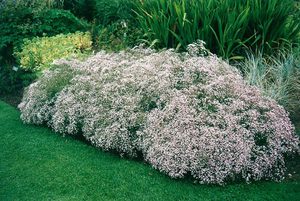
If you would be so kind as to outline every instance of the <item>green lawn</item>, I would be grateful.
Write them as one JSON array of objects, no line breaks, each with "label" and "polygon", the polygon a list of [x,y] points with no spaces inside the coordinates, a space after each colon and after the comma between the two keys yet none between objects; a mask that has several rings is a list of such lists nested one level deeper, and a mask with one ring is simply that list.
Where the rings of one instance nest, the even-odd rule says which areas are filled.
[{"label": "green lawn", "polygon": [[103,152],[78,140],[56,134],[47,128],[30,125],[23,125],[19,117],[19,112],[14,108],[0,101],[0,132],[1,136],[0,145],[0,201],[13,200],[134,200],[210,200],[268,200],[272,201],[281,200],[295,201],[300,199],[300,186],[299,179],[287,181],[281,183],[267,182],[261,182],[249,184],[232,184],[224,187],[195,184],[186,180],[173,180],[153,169],[148,165],[138,161],[123,159],[116,155]]}]

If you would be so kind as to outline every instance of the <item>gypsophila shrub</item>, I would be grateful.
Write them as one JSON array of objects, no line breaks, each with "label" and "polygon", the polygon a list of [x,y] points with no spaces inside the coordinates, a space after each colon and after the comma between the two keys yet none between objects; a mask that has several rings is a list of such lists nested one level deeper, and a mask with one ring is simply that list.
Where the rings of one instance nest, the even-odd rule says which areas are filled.
[{"label": "gypsophila shrub", "polygon": [[[237,70],[215,56],[208,53],[203,49],[197,52],[197,47],[202,47],[202,44],[189,46],[190,53],[179,54],[170,49],[158,52],[148,49],[135,48],[127,52],[109,53],[101,52],[83,62],[75,61],[59,61],[60,65],[65,65],[72,69],[72,77],[68,83],[49,95],[49,89],[45,90],[49,79],[63,79],[59,73],[48,71],[35,83],[28,88],[22,102],[19,106],[22,113],[22,119],[28,123],[40,123],[44,121],[56,131],[65,134],[81,134],[94,145],[104,150],[113,150],[133,157],[140,153],[155,168],[174,178],[181,178],[189,174],[202,183],[211,183],[222,184],[229,180],[242,179],[247,181],[265,179],[282,179],[285,170],[284,155],[299,151],[299,140],[294,134],[294,128],[289,120],[287,112],[273,100],[263,97],[257,88],[247,85],[239,74]],[[204,53],[208,57],[198,57]]]},{"label": "gypsophila shrub", "polygon": [[19,106],[22,112],[21,117],[22,120],[27,123],[41,124],[46,123],[51,119],[54,101],[56,98],[57,93],[61,91],[68,84],[75,74],[76,69],[64,64],[59,64],[61,65],[53,66],[50,70],[45,70],[42,76],[36,82],[32,84],[26,89],[24,93],[23,100],[27,100],[20,103]]}]

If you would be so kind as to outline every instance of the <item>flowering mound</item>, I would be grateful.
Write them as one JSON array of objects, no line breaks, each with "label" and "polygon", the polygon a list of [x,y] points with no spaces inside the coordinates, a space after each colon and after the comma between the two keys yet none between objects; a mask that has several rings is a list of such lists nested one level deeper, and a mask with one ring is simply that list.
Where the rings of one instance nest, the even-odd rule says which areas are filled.
[{"label": "flowering mound", "polygon": [[284,170],[284,155],[299,151],[299,140],[294,134],[294,129],[285,110],[274,101],[263,97],[256,88],[246,85],[239,73],[231,66],[212,55],[205,57],[196,56],[197,52],[192,48],[190,53],[178,54],[170,50],[159,52],[137,49],[126,52],[108,54],[101,52],[84,62],[74,61],[58,61],[55,68],[46,71],[40,79],[26,90],[23,100],[19,107],[22,113],[21,117],[24,122],[37,124],[46,123],[56,131],[65,134],[77,134],[82,135],[96,146],[104,150],[113,150],[134,157],[138,153],[142,153],[145,160],[155,168],[175,178],[181,178],[188,174],[203,183],[216,183],[221,184],[229,180],[242,179],[246,180],[275,179],[279,180],[283,178]]}]

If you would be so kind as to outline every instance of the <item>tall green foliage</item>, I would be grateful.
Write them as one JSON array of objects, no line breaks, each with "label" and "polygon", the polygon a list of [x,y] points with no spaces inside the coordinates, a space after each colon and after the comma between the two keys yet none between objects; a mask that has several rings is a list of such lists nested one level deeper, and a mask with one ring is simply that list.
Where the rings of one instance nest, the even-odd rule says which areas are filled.
[{"label": "tall green foliage", "polygon": [[95,0],[95,15],[96,21],[100,22],[99,23],[104,25],[109,24],[112,22],[115,22],[119,20],[127,20],[132,19],[132,9],[134,8],[136,0],[129,0],[131,1],[125,0],[108,0],[110,1],[104,0]]},{"label": "tall green foliage", "polygon": [[265,56],[261,53],[253,54],[247,54],[247,59],[239,65],[244,75],[245,80],[251,85],[257,86],[261,91],[264,95],[276,100],[280,104],[285,107],[285,109],[289,111],[290,115],[293,117],[299,116],[300,112],[300,107],[299,103],[300,97],[300,49],[298,48],[292,50],[288,50],[282,51],[271,56]]},{"label": "tall green foliage", "polygon": [[65,0],[64,3],[63,8],[70,11],[75,15],[79,17],[84,18],[91,21],[92,20],[93,20],[95,13],[95,0]]},{"label": "tall green foliage", "polygon": [[119,20],[126,20],[133,19],[132,15],[136,0],[69,0],[64,2],[64,9],[69,10],[77,16],[82,17],[91,21],[95,20],[97,24],[107,25],[115,22]]},{"label": "tall green foliage", "polygon": [[232,58],[233,56],[240,55],[243,47],[251,47],[253,50],[268,51],[288,43],[295,43],[299,42],[299,35],[300,27],[296,15],[299,15],[295,8],[292,0],[280,1],[282,0],[245,0],[241,1],[229,0],[146,0],[138,2],[136,12],[138,21],[140,26],[147,35],[148,41],[153,42],[159,47],[185,48],[189,44],[198,39],[204,40],[211,51],[225,58]]}]

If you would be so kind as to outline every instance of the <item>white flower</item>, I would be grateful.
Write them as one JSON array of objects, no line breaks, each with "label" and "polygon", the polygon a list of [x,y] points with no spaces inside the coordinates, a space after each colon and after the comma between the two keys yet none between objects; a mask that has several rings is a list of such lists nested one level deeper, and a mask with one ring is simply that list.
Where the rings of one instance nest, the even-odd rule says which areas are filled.
[{"label": "white flower", "polygon": [[200,42],[190,54],[178,54],[171,50],[156,52],[154,50],[137,47],[128,52],[110,53],[101,52],[84,62],[74,61],[57,61],[62,67],[46,72],[37,82],[32,84],[26,91],[22,102],[19,106],[22,113],[21,117],[25,122],[38,124],[46,123],[56,131],[66,134],[81,134],[94,145],[105,150],[113,150],[129,156],[136,156],[137,152],[141,152],[145,160],[149,162],[153,167],[173,177],[184,177],[188,172],[201,183],[216,183],[221,184],[228,180],[241,178],[247,181],[268,178],[280,180],[284,174],[284,154],[299,151],[299,140],[294,134],[294,129],[285,110],[274,101],[263,97],[257,88],[247,85],[237,70],[210,53],[205,57],[198,57],[199,49],[204,44]]}]

